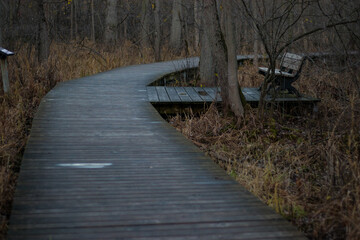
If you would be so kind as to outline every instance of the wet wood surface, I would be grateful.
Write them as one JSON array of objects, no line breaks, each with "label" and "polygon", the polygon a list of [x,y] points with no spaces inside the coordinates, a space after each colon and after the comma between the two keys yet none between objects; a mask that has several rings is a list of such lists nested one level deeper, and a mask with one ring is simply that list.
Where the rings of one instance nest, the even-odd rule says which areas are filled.
[{"label": "wet wood surface", "polygon": [[[169,92],[149,90],[146,85],[163,75],[179,69],[186,65],[181,61],[174,61],[126,67],[95,75],[62,83],[58,85],[43,99],[34,119],[29,140],[24,154],[9,225],[8,239],[201,239],[303,239],[303,235],[280,216],[243,188],[202,152],[161,118],[148,99],[169,99],[175,101],[186,101],[180,96],[165,96],[185,91],[190,99],[199,99],[192,90],[172,88]],[[191,63],[196,67],[197,59],[190,59]]]}]

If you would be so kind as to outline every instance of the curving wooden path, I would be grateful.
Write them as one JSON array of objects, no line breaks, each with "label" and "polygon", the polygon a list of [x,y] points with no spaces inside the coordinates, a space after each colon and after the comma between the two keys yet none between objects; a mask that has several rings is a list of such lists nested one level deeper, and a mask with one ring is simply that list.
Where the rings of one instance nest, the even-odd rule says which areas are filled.
[{"label": "curving wooden path", "polygon": [[165,121],[161,117],[147,100],[146,85],[162,75],[191,65],[195,66],[198,60],[194,58],[186,61],[176,61],[126,67],[62,83],[55,87],[43,100],[35,117],[24,156],[13,206],[8,235],[8,239],[88,239],[265,239],[303,239],[303,235],[281,217],[233,180],[221,169]]}]

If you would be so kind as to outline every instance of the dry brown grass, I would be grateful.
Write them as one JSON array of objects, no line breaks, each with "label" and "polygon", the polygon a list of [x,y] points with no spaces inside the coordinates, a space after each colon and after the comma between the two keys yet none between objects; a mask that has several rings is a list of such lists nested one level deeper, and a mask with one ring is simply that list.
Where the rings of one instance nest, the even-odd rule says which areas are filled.
[{"label": "dry brown grass", "polygon": [[[255,110],[248,109],[245,119],[239,120],[226,116],[213,107],[205,114],[199,117],[175,118],[170,122],[212,156],[233,176],[247,188],[282,214],[290,219],[314,238],[342,238],[346,236],[351,240],[360,235],[360,179],[359,126],[358,121],[360,113],[359,96],[354,93],[350,78],[355,76],[345,76],[318,69],[319,72],[305,70],[298,86],[302,92],[310,93],[322,99],[318,116],[291,117],[277,113],[271,115],[262,123],[257,118]],[[5,233],[22,154],[31,126],[31,121],[43,96],[58,82],[85,76],[117,67],[127,65],[154,62],[152,49],[140,49],[127,41],[123,45],[110,48],[95,46],[90,43],[74,44],[54,44],[51,49],[51,55],[47,64],[38,64],[34,57],[34,51],[25,46],[17,50],[17,54],[9,59],[10,74],[12,93],[6,96],[0,94],[0,131],[1,135],[0,152],[0,217],[1,225],[0,240]],[[262,79],[251,65],[241,68],[240,83],[244,86],[258,86]],[[164,59],[176,58],[168,51],[164,51]]]},{"label": "dry brown grass", "polygon": [[[205,114],[198,116],[175,117],[169,120],[175,127],[211,156],[239,182],[263,201],[294,223],[310,237],[317,239],[358,239],[360,235],[360,162],[360,99],[351,80],[359,75],[355,76],[350,73],[336,73],[315,67],[304,69],[303,75],[298,84],[301,92],[309,93],[322,99],[317,116],[311,115],[292,116],[279,112],[268,112],[267,117],[264,121],[258,121],[256,109],[248,109],[244,119],[236,119],[231,116],[225,116],[213,106]],[[253,66],[245,66],[240,71],[239,81],[245,86],[258,86],[260,79]]]},{"label": "dry brown grass", "polygon": [[[126,42],[120,46],[98,46],[89,42],[74,43],[68,44],[54,43],[51,47],[51,53],[48,62],[44,64],[40,64],[36,61],[34,49],[27,46],[23,46],[16,50],[17,54],[9,59],[9,77],[11,81],[11,86],[12,92],[8,95],[4,95],[1,88],[0,91],[0,163],[0,239],[4,238],[7,227],[7,223],[10,213],[12,200],[19,170],[23,151],[30,131],[32,119],[43,96],[53,87],[59,82],[90,75],[118,67],[127,65],[149,63],[154,61],[153,53],[152,49],[142,49],[130,42]],[[171,52],[164,49],[164,60],[174,59],[181,57],[172,55]]]}]

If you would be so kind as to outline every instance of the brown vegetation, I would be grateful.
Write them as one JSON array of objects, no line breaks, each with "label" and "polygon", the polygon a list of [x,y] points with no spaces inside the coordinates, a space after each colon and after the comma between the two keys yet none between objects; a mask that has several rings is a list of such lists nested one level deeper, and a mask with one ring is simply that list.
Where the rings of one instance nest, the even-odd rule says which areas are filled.
[{"label": "brown vegetation", "polygon": [[[4,236],[7,228],[7,222],[10,215],[11,205],[22,156],[31,127],[31,122],[43,96],[55,86],[59,82],[86,76],[112,69],[118,67],[128,65],[148,63],[154,61],[152,49],[140,49],[134,44],[127,42],[120,46],[115,47],[109,51],[104,47],[94,45],[88,42],[84,43],[77,43],[72,45],[64,44],[53,44],[48,62],[45,64],[39,64],[35,56],[34,49],[27,46],[20,47],[15,56],[9,58],[9,77],[11,81],[11,93],[4,96],[0,88],[0,132],[1,136],[0,151],[0,239]],[[165,58],[170,59],[176,57],[168,54]]]},{"label": "brown vegetation", "polygon": [[[322,239],[357,239],[360,235],[360,128],[358,120],[360,116],[360,99],[351,79],[355,78],[359,79],[359,72],[353,73],[336,73],[313,65],[305,70],[299,84],[300,92],[309,93],[322,99],[318,113],[292,116],[285,112],[277,111],[268,111],[265,121],[259,121],[256,110],[248,108],[244,119],[238,119],[231,116],[226,116],[213,106],[204,114],[200,116],[177,116],[170,119],[170,123],[207,153],[232,176],[246,188],[295,224],[311,238]],[[261,81],[254,67],[247,66],[239,71],[241,86],[258,86]]]},{"label": "brown vegetation", "polygon": [[[312,66],[304,70],[298,85],[299,90],[322,99],[317,115],[303,115],[291,116],[284,112],[269,112],[265,121],[258,121],[256,110],[247,107],[245,119],[237,119],[231,116],[224,116],[220,111],[213,107],[202,116],[174,117],[170,122],[211,156],[244,186],[297,225],[310,236],[316,238],[344,238],[355,239],[360,233],[360,191],[359,143],[360,137],[358,120],[360,113],[359,97],[355,90],[353,78],[359,80],[359,72],[346,74],[330,72],[321,66],[316,67]],[[18,172],[20,168],[21,158],[31,126],[31,122],[42,97],[58,82],[85,76],[117,67],[126,65],[153,62],[153,49],[140,49],[135,45],[127,42],[109,51],[105,48],[86,43],[69,45],[61,44],[53,44],[48,64],[38,64],[33,49],[29,50],[28,46],[20,47],[15,56],[9,59],[9,71],[12,87],[12,93],[8,95],[0,95],[1,133],[0,156],[1,164],[0,185],[1,235],[5,233]],[[250,64],[239,69],[239,80],[242,86],[258,86],[263,79]],[[174,55],[167,55],[164,59],[173,59]]]}]

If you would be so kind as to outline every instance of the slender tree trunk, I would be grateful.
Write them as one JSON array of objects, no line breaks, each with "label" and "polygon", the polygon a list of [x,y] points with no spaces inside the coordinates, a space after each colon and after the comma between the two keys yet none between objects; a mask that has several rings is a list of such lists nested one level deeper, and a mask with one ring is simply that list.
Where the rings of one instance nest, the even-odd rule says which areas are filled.
[{"label": "slender tree trunk", "polygon": [[78,16],[77,18],[78,12],[78,4],[77,0],[73,0],[74,8],[74,38],[77,39],[78,37],[78,24],[77,20]]},{"label": "slender tree trunk", "polygon": [[241,98],[242,99],[245,99],[243,95],[239,86],[238,79],[238,68],[236,52],[236,41],[234,33],[235,32],[234,17],[232,13],[233,0],[225,0],[223,3],[224,17],[224,21],[226,36],[227,53],[228,61],[228,79],[229,99],[230,108],[234,114],[238,117],[242,117],[244,114],[244,110]]},{"label": "slender tree trunk", "polygon": [[94,0],[91,0],[91,41],[95,43],[95,23],[94,8]]},{"label": "slender tree trunk", "polygon": [[116,9],[117,5],[117,0],[107,0],[106,18],[105,21],[106,21],[105,26],[104,38],[105,42],[110,43],[115,43],[117,39],[117,22],[118,24],[117,17],[117,13]]},{"label": "slender tree trunk", "polygon": [[190,52],[189,44],[190,42],[189,30],[187,18],[188,16],[188,12],[181,14],[184,16],[182,16],[184,23],[182,24],[183,28],[183,37],[185,53],[186,56],[189,56]]},{"label": "slender tree trunk", "polygon": [[243,97],[238,83],[237,74],[236,44],[234,32],[234,26],[232,12],[232,7],[233,5],[231,0],[224,1],[223,11],[225,11],[224,16],[224,29],[226,33],[226,42],[224,38],[224,35],[221,29],[220,22],[216,0],[202,0],[203,6],[203,14],[202,18],[204,22],[204,32],[208,39],[213,61],[212,63],[212,67],[215,71],[217,86],[221,86],[221,94],[223,106],[225,111],[231,110],[237,117],[243,116],[244,112],[242,101]]},{"label": "slender tree trunk", "polygon": [[38,50],[38,60],[39,62],[43,62],[47,61],[49,54],[49,49],[50,45],[49,34],[48,32],[46,19],[44,5],[44,0],[38,0],[38,28],[37,48]]},{"label": "slender tree trunk", "polygon": [[2,32],[4,24],[4,18],[5,12],[3,8],[3,6],[0,2],[0,46],[3,46]]},{"label": "slender tree trunk", "polygon": [[[309,44],[308,39],[306,36],[303,40],[303,43],[304,51],[307,52],[309,51]],[[305,33],[306,31],[305,21],[302,21],[302,25],[301,23],[302,29],[302,33]]]},{"label": "slender tree trunk", "polygon": [[216,81],[216,85],[221,87],[221,95],[224,108],[228,111],[229,107],[228,70],[228,63],[227,48],[221,28],[220,23],[219,16],[217,11],[217,7],[216,0],[203,0],[203,12],[204,28],[204,32],[207,37],[209,41],[210,47],[212,50],[212,54],[213,62],[212,66],[215,70]]},{"label": "slender tree trunk", "polygon": [[215,75],[215,69],[213,66],[213,57],[212,50],[207,34],[206,36],[205,28],[207,28],[207,24],[204,20],[203,5],[201,2],[201,6],[199,3],[199,11],[200,29],[199,27],[200,33],[200,46],[201,44],[200,53],[200,60],[199,67],[200,81],[201,85],[206,86],[216,86]]},{"label": "slender tree trunk", "polygon": [[[0,24],[1,28],[0,29],[0,46],[3,46],[3,41],[2,38],[3,40],[2,35],[2,25],[3,27],[2,23],[1,25],[2,21],[1,19]],[[1,18],[1,17],[0,16],[0,18]]]},{"label": "slender tree trunk", "polygon": [[[259,36],[258,31],[255,25],[255,23],[253,23],[253,49],[255,57],[253,63],[256,68],[256,70],[259,66],[259,57],[258,59],[259,51]],[[257,3],[254,3],[254,6],[250,1],[250,7],[256,20],[258,17],[258,11],[255,5]]]},{"label": "slender tree trunk", "polygon": [[150,2],[148,1],[150,0],[144,0],[142,1],[142,5],[141,14],[142,18],[141,25],[142,23],[141,34],[141,45],[144,47],[148,47],[149,45],[149,35],[148,37],[149,20],[148,11]]},{"label": "slender tree trunk", "polygon": [[[9,7],[8,11],[9,11],[8,15],[9,19],[9,29],[17,29],[14,26],[15,18],[16,14],[15,10],[16,6],[14,5],[16,5],[16,1],[12,0],[7,1],[9,2]],[[11,38],[13,38],[13,36],[16,36],[16,32],[10,31]]]},{"label": "slender tree trunk", "polygon": [[[123,34],[122,32],[123,36],[125,42],[128,38],[128,18],[126,18],[123,23]],[[127,0],[124,1],[125,9],[127,14],[129,13],[130,9],[129,1]]]},{"label": "slender tree trunk", "polygon": [[161,61],[161,55],[160,38],[161,34],[160,21],[160,0],[155,0],[155,10],[154,14],[155,22],[155,47],[154,45],[155,53],[155,60],[157,61]]},{"label": "slender tree trunk", "polygon": [[194,22],[195,20],[194,27],[194,48],[195,50],[198,49],[200,42],[200,30],[199,32],[201,22],[200,17],[200,1],[198,0],[194,0]]},{"label": "slender tree trunk", "polygon": [[182,36],[182,25],[181,21],[182,13],[182,1],[180,0],[173,0],[172,13],[172,20],[170,36],[170,46],[175,52],[179,52],[181,50]]},{"label": "slender tree trunk", "polygon": [[73,40],[74,36],[74,2],[71,2],[70,10],[71,8],[70,17],[70,39]]}]

